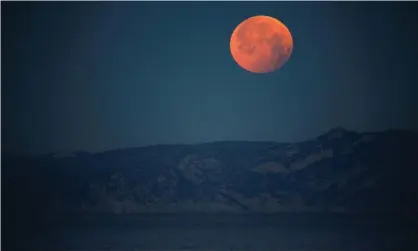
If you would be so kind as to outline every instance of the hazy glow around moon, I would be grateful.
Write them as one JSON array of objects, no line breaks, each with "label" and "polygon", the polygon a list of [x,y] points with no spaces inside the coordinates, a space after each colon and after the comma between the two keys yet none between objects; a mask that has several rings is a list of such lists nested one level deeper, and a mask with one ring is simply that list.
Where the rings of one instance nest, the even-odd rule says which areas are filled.
[{"label": "hazy glow around moon", "polygon": [[282,67],[289,58],[293,50],[293,39],[289,30],[283,23],[276,19],[268,16],[254,16],[245,20],[236,27],[231,36],[230,45],[231,54],[236,62],[243,68],[254,73],[266,73],[274,71]]}]

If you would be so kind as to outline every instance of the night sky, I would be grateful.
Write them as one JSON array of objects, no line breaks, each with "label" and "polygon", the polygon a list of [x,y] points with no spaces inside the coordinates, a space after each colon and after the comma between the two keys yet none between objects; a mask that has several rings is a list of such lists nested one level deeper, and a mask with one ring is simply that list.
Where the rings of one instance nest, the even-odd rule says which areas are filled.
[{"label": "night sky", "polygon": [[[96,151],[159,144],[194,143],[230,140],[294,142],[312,138],[337,126],[360,131],[380,131],[390,129],[418,129],[418,68],[417,3],[313,2],[165,2],[97,2],[37,3],[3,2],[1,8],[2,48],[2,148],[12,152],[34,154],[77,150]],[[289,28],[294,40],[294,49],[290,59],[282,69],[270,74],[253,74],[242,69],[234,61],[229,50],[230,34],[240,22],[253,15],[269,15],[279,19]]]}]

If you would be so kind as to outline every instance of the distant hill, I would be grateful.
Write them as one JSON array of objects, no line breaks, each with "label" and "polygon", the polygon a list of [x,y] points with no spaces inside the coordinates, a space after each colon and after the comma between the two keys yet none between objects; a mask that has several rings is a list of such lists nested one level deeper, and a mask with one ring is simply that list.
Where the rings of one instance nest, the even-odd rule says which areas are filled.
[{"label": "distant hill", "polygon": [[418,133],[405,131],[390,131],[378,133],[358,133],[337,128],[314,139],[298,143],[252,142],[220,142],[190,145],[165,145],[116,150],[93,154],[82,152],[63,155],[54,154],[34,157],[2,157],[2,209],[4,213],[34,216],[38,217],[64,213],[184,213],[193,212],[266,213],[289,212],[338,212],[347,213],[370,212],[412,212],[418,208]]}]

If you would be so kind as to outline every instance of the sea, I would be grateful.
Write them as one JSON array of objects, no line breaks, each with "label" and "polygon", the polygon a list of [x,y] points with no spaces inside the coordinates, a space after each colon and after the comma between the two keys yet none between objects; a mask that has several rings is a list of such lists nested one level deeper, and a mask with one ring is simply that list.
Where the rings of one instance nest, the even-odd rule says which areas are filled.
[{"label": "sea", "polygon": [[27,238],[17,239],[8,250],[16,250],[63,251],[67,250],[78,251],[108,250],[131,251],[137,250],[152,251],[184,250],[219,251],[245,250],[252,251],[349,251],[390,251],[415,250],[418,237],[417,224],[407,221],[400,222],[390,217],[379,217],[343,215],[300,214],[254,215],[181,214],[183,215],[99,215],[76,216],[72,215],[50,220],[37,229],[33,229]]}]

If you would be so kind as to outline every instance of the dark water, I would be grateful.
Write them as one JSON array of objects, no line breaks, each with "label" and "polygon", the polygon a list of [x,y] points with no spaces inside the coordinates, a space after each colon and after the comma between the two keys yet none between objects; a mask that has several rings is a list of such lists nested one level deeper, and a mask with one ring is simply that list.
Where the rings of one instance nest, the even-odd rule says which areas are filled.
[{"label": "dark water", "polygon": [[368,251],[415,250],[412,245],[418,237],[415,227],[407,223],[400,224],[389,219],[379,221],[370,219],[341,216],[299,216],[295,215],[269,216],[263,216],[247,215],[243,216],[195,215],[167,216],[124,216],[114,217],[100,216],[80,218],[74,218],[68,217],[65,222],[57,222],[53,225],[38,231],[27,241],[21,245],[22,250],[168,250],[261,250],[266,251],[275,250],[279,251],[304,250],[327,250],[332,251],[343,250]]}]

